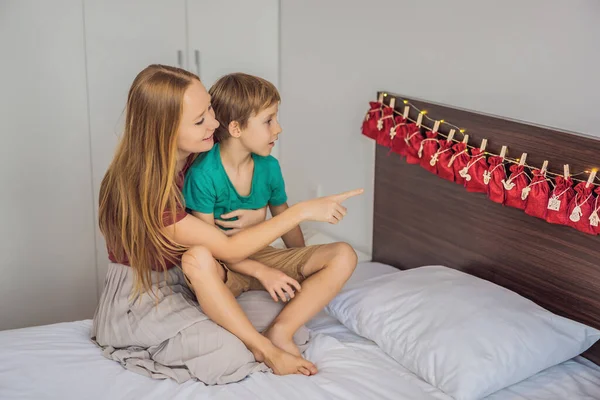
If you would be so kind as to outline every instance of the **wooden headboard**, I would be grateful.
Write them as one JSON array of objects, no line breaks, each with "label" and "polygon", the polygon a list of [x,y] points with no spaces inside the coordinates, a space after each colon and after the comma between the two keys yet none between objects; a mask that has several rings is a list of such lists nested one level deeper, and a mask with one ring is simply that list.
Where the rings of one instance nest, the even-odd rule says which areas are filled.
[{"label": "wooden headboard", "polygon": [[[376,153],[373,243],[373,260],[406,269],[427,265],[444,265],[486,279],[516,292],[553,312],[600,329],[600,238],[582,233],[568,227],[554,225],[527,215],[522,211],[493,203],[483,194],[468,193],[462,186],[442,179],[417,165],[409,165],[398,155],[389,153],[389,148],[377,146]],[[488,138],[488,151],[498,154],[502,145],[507,145],[511,156],[517,157],[524,152],[528,153],[527,164],[541,167],[544,160],[549,160],[548,171],[562,173],[563,164],[570,164],[572,174],[600,166],[600,140],[444,106],[393,94],[398,100],[396,108],[400,111],[403,99],[428,112],[428,116],[437,120],[443,119],[466,129],[470,137],[469,143],[478,146],[482,138]],[[583,355],[600,365],[600,343]],[[417,111],[412,110],[411,119],[416,119]],[[443,124],[439,131],[448,133]]]}]

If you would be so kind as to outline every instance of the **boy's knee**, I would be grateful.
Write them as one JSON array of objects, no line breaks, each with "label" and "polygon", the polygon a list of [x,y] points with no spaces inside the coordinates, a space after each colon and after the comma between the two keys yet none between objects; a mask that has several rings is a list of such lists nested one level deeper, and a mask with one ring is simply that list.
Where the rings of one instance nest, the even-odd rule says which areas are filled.
[{"label": "boy's knee", "polygon": [[351,273],[353,272],[357,265],[358,257],[354,248],[347,243],[343,242],[333,243],[334,249],[334,257],[340,261],[340,265]]},{"label": "boy's knee", "polygon": [[200,246],[196,246],[191,248],[182,255],[182,268],[184,273],[188,276],[192,276],[199,273],[219,273],[218,268],[219,267],[209,250]]}]

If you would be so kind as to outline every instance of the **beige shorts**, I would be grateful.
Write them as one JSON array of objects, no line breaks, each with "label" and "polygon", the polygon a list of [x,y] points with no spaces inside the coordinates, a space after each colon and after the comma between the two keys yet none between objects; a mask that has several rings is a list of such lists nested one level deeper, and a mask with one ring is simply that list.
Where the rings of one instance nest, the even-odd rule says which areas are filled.
[{"label": "beige shorts", "polygon": [[[302,269],[315,252],[322,245],[316,245],[299,248],[277,249],[269,246],[249,257],[249,259],[260,262],[267,266],[281,271],[301,283],[305,278],[302,273]],[[230,270],[225,263],[221,263],[226,271],[226,285],[236,297],[242,293],[249,290],[264,290],[262,284],[255,278]]]}]

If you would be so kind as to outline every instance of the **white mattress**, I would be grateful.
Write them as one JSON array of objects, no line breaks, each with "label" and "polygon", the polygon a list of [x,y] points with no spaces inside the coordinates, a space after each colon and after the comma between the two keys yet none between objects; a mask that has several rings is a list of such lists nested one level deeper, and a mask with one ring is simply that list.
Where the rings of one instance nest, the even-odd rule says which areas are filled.
[{"label": "white mattress", "polygon": [[[270,374],[256,373],[240,383],[208,387],[195,381],[179,385],[172,380],[156,381],[125,370],[118,364],[103,357],[97,347],[89,341],[90,320],[0,332],[0,399],[185,399],[190,398],[217,399],[362,399],[451,400],[451,398],[418,378],[383,353],[375,344],[352,333],[333,318],[321,313],[308,324],[315,334],[305,356],[318,365],[319,373],[313,377],[291,376],[280,377]],[[489,397],[494,400],[600,399],[600,368],[581,358],[577,358],[550,369]],[[395,269],[381,264],[361,263],[351,281],[387,273],[396,273]]]}]

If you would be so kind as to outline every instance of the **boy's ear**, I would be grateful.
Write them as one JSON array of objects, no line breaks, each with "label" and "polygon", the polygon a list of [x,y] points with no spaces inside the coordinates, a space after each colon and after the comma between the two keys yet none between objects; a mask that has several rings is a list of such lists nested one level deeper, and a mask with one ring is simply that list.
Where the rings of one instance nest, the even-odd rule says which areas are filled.
[{"label": "boy's ear", "polygon": [[241,131],[239,123],[236,121],[231,121],[228,127],[229,134],[233,137],[235,138],[239,138],[241,135]]}]

